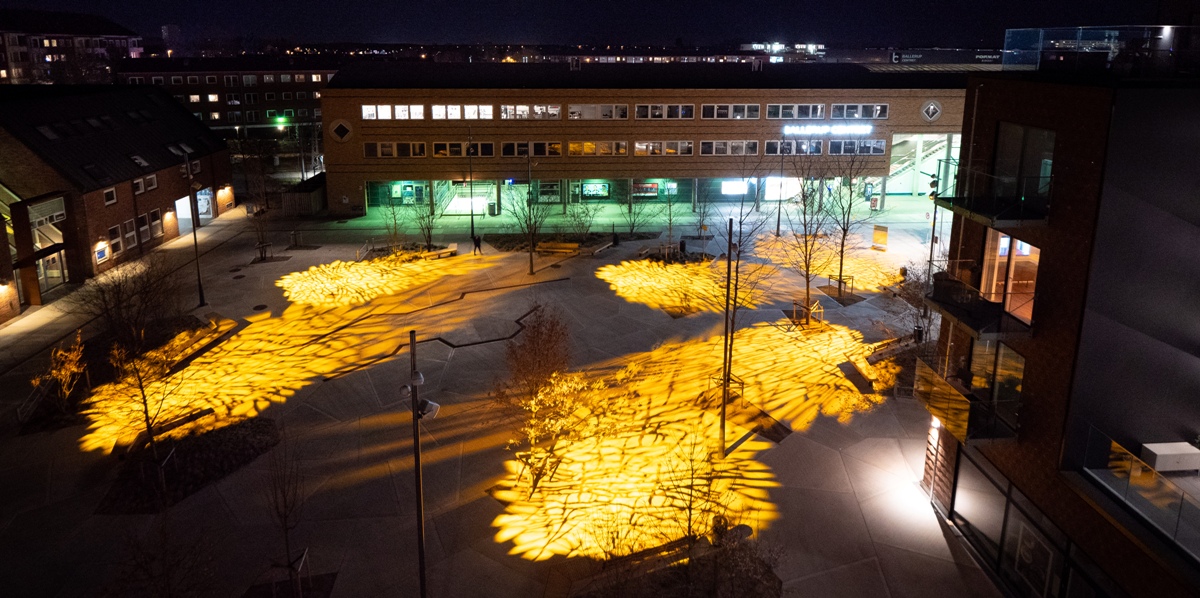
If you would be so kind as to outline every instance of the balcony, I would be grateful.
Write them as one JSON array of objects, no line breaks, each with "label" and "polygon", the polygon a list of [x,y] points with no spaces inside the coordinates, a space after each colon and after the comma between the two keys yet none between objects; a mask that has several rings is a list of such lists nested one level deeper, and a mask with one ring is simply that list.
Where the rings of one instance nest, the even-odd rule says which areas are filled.
[{"label": "balcony", "polygon": [[982,340],[1001,340],[1030,336],[1031,326],[1016,316],[1021,314],[1027,321],[1031,314],[1034,294],[1030,291],[1022,291],[1028,284],[1017,281],[1010,281],[1013,291],[1007,296],[1008,310],[1004,302],[990,300],[1003,297],[1002,293],[987,294],[969,284],[980,269],[975,260],[935,260],[932,265],[932,287],[926,297],[926,303],[941,314],[962,324],[974,338]]},{"label": "balcony", "polygon": [[1047,224],[1053,188],[1052,176],[1014,177],[996,176],[976,169],[960,169],[958,173],[958,186],[953,195],[947,196],[939,195],[934,199],[938,205],[971,220],[992,228],[1006,228]]},{"label": "balcony", "polygon": [[1020,400],[996,400],[991,388],[969,389],[961,378],[948,376],[949,360],[942,356],[928,354],[917,359],[914,394],[927,410],[941,422],[942,426],[962,443],[981,440],[1002,440],[1015,439],[1017,434],[1017,414],[1020,404]]},{"label": "balcony", "polygon": [[1166,473],[1158,471],[1094,426],[1089,426],[1083,472],[1196,561],[1200,562],[1200,477],[1194,470]]}]

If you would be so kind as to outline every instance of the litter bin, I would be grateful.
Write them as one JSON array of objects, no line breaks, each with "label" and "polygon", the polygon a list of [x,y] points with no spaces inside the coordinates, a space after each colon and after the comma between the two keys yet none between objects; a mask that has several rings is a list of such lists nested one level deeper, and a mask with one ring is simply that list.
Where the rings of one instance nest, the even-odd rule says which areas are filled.
[{"label": "litter bin", "polygon": [[924,330],[922,326],[919,325],[914,327],[913,334],[914,342],[919,344],[924,342]]},{"label": "litter bin", "polygon": [[498,207],[496,202],[488,202],[487,212],[488,216],[493,216],[493,217],[498,215]]}]

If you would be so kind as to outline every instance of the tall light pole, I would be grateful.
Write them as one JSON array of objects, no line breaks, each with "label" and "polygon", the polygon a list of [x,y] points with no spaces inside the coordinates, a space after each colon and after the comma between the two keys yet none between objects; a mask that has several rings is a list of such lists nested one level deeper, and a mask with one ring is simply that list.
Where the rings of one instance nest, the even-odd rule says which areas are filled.
[{"label": "tall light pole", "polygon": [[206,305],[202,282],[198,246],[198,235],[197,230],[199,225],[198,202],[196,194],[198,183],[195,182],[190,159],[190,153],[184,149],[183,153],[185,169],[189,183],[188,183],[190,206],[192,218],[192,228],[194,252],[194,259],[196,270],[197,281],[199,300],[198,308]]},{"label": "tall light pole", "polygon": [[408,387],[411,395],[410,404],[412,415],[412,427],[416,504],[418,555],[419,581],[419,594],[421,598],[426,598],[426,576],[422,476],[420,445],[420,427],[419,422],[424,413],[418,397],[418,388],[424,382],[423,377],[417,369],[416,360],[416,331],[411,329],[409,335],[410,357],[410,379],[411,383]]},{"label": "tall light pole", "polygon": [[527,204],[525,210],[526,225],[529,237],[529,275],[535,275],[534,262],[534,253],[535,249],[534,232],[534,197],[531,170],[533,163],[527,147],[526,149],[527,167]]},{"label": "tall light pole", "polygon": [[470,215],[470,236],[474,244],[475,232],[474,205],[473,182],[473,156],[475,152],[475,148],[472,136],[471,127],[468,125],[468,145],[467,152],[469,172],[469,193]]}]

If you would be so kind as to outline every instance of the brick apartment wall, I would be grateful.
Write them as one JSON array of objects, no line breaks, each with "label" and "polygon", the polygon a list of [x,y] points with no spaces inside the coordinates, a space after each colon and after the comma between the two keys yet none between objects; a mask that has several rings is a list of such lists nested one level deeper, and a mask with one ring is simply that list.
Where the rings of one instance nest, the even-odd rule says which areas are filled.
[{"label": "brick apartment wall", "polygon": [[[990,172],[998,123],[1004,121],[1056,131],[1053,191],[1049,225],[1001,229],[1006,233],[1041,248],[1032,338],[1004,341],[1025,357],[1019,441],[984,445],[979,448],[992,463],[1122,587],[1135,596],[1191,596],[1195,591],[1174,575],[1156,556],[1069,486],[1060,470],[1075,355],[1081,330],[1091,250],[1103,174],[1112,97],[1110,89],[983,79],[971,81],[965,105],[978,105],[978,112],[964,121],[964,146],[960,155],[963,162]],[[985,227],[956,218],[951,243],[951,258],[982,259]]]},{"label": "brick apartment wall", "polygon": [[[325,159],[330,213],[353,214],[365,208],[365,182],[396,180],[466,180],[470,173],[478,180],[527,179],[527,163],[525,157],[499,157],[502,142],[558,141],[564,144],[570,141],[627,141],[630,155],[619,157],[582,156],[536,157],[532,175],[537,180],[596,178],[688,178],[768,176],[778,173],[780,157],[763,155],[763,141],[781,138],[784,124],[873,124],[872,139],[886,139],[888,153],[895,133],[939,134],[960,133],[963,110],[963,90],[889,89],[776,89],[768,90],[658,89],[415,89],[373,90],[327,89],[322,95]],[[765,119],[767,103],[822,103],[827,106],[833,103],[889,103],[889,118],[881,120],[837,121],[815,121]],[[497,107],[504,104],[559,104],[564,116],[557,120],[501,120],[498,113],[493,120],[433,120],[428,117],[431,104],[490,104]],[[422,104],[427,107],[425,120],[362,120],[362,104]],[[468,142],[468,126],[472,142],[494,142],[497,157],[432,158],[432,142]],[[699,118],[702,103],[758,103],[764,116],[756,120],[716,120]],[[364,158],[364,142],[425,142],[427,158]],[[569,104],[606,104],[627,104],[631,117],[623,120],[568,120],[565,113]],[[756,157],[698,155],[701,140],[759,140],[761,149]],[[695,119],[671,120],[633,119],[635,104],[694,104]],[[633,156],[633,141],[678,141],[694,141],[694,156]],[[938,100],[945,110],[937,122],[926,122],[919,112],[926,100]],[[888,155],[871,158],[867,177],[888,175]],[[343,142],[329,132],[342,121],[353,131]]]}]

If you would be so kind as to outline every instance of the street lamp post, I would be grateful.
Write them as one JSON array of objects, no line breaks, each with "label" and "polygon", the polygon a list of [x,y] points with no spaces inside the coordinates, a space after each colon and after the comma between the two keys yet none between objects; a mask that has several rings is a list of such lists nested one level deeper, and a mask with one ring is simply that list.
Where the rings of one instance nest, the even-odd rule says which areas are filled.
[{"label": "street lamp post", "polygon": [[202,307],[206,305],[199,260],[200,256],[198,249],[198,235],[197,230],[199,225],[198,204],[196,193],[198,184],[194,181],[189,152],[185,151],[183,153],[185,170],[189,181],[188,185],[190,205],[192,220],[192,228],[194,252],[194,259],[196,271],[199,301],[198,307]]},{"label": "street lamp post", "polygon": [[418,395],[418,388],[423,382],[423,377],[417,369],[416,360],[416,331],[411,329],[409,335],[410,357],[410,383],[408,387],[410,394],[410,404],[412,415],[412,429],[415,483],[418,551],[419,589],[421,598],[426,598],[426,576],[422,476],[420,445],[420,420],[424,414]]},{"label": "street lamp post", "polygon": [[534,222],[535,218],[534,209],[534,197],[531,170],[533,163],[527,149],[526,148],[527,168],[527,204],[525,210],[526,225],[529,237],[529,275],[535,275],[534,262],[535,241],[534,238]]},{"label": "street lamp post", "polygon": [[467,152],[469,172],[469,194],[470,216],[470,234],[473,244],[475,237],[474,201],[473,186],[473,156],[475,152],[471,129],[469,125],[468,130],[468,143]]}]

